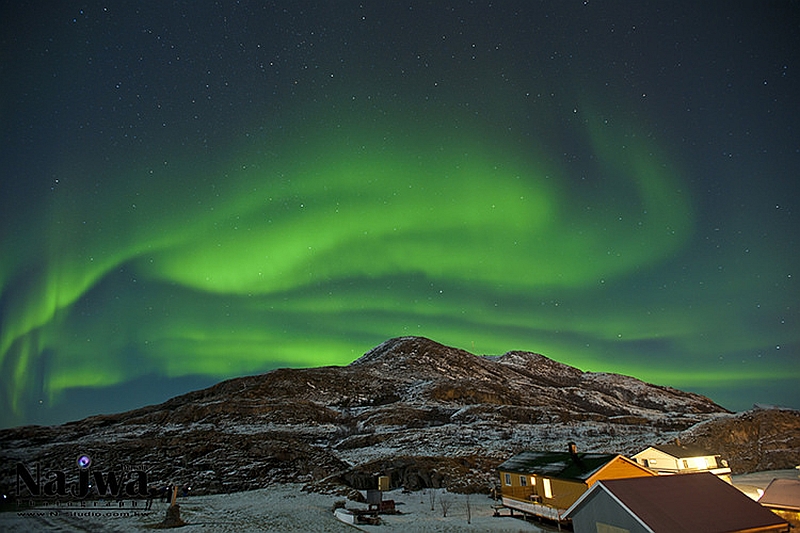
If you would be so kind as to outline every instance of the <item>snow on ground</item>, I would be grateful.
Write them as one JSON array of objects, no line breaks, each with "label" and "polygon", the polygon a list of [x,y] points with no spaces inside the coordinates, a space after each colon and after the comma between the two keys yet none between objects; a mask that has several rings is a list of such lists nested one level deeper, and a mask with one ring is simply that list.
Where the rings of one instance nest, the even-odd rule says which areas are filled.
[{"label": "snow on ground", "polygon": [[[467,496],[437,491],[433,511],[429,492],[421,491],[405,494],[398,490],[385,493],[384,499],[394,499],[401,514],[382,516],[383,524],[378,526],[350,526],[333,517],[332,507],[341,497],[302,492],[302,485],[296,484],[225,495],[197,496],[179,499],[182,517],[188,524],[176,530],[182,532],[240,533],[255,532],[318,532],[345,533],[359,530],[377,533],[402,532],[448,533],[463,532],[556,532],[556,528],[529,522],[507,516],[494,517],[492,506],[495,502],[484,495],[470,495],[471,520],[467,523]],[[155,502],[151,511],[130,508],[130,502],[123,502],[124,508],[113,502],[108,508],[99,502],[97,507],[28,508],[0,513],[0,531],[12,533],[28,533],[32,531],[98,531],[122,533],[148,531],[165,518],[167,503]],[[792,469],[733,476],[734,484],[753,498],[758,488],[763,489],[775,478],[797,479],[800,470]],[[450,503],[447,517],[443,517],[441,498]],[[364,508],[363,504],[347,501],[347,509]]]},{"label": "snow on ground", "polygon": [[[383,523],[378,526],[354,526],[345,524],[334,518],[332,510],[335,502],[343,499],[339,497],[301,492],[302,485],[280,485],[266,489],[224,495],[198,496],[178,499],[182,519],[188,523],[175,531],[186,532],[196,531],[221,533],[264,532],[286,533],[293,532],[351,532],[357,530],[379,533],[384,532],[509,532],[552,532],[558,530],[507,516],[494,517],[492,505],[496,503],[485,495],[470,495],[471,521],[467,524],[466,495],[437,492],[433,511],[431,511],[430,494],[423,491],[404,494],[400,490],[384,493],[384,499],[395,499],[399,515],[382,515]],[[124,532],[147,531],[165,518],[167,503],[155,502],[151,511],[113,508],[83,509],[75,507],[54,511],[37,508],[0,513],[0,531],[12,533],[28,533],[32,531],[93,531]],[[450,503],[446,518],[442,516],[441,497]],[[347,501],[347,509],[364,508],[363,504]]]}]

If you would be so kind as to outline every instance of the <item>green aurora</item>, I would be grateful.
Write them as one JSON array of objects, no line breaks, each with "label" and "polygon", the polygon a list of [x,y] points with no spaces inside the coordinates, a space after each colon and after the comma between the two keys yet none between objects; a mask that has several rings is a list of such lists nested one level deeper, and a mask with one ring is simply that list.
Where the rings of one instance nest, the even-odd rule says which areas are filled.
[{"label": "green aurora", "polygon": [[[589,190],[578,199],[567,172],[533,150],[511,150],[485,141],[479,127],[461,128],[456,137],[434,124],[412,124],[398,117],[384,117],[366,129],[336,121],[337,129],[298,135],[302,144],[254,151],[245,164],[205,168],[192,161],[167,165],[156,174],[145,168],[129,170],[130,190],[110,189],[93,197],[64,195],[38,213],[46,240],[3,243],[25,252],[3,257],[5,302],[1,347],[8,402],[15,416],[22,416],[27,395],[34,389],[46,403],[55,403],[71,388],[108,387],[149,373],[172,377],[201,374],[216,379],[257,372],[279,365],[306,366],[345,364],[391,335],[420,334],[483,354],[518,348],[534,350],[585,369],[620,372],[681,387],[708,382],[707,372],[726,385],[745,379],[737,368],[722,373],[704,352],[735,342],[739,348],[760,349],[775,339],[754,338],[741,323],[742,338],[730,339],[732,314],[709,324],[707,309],[688,310],[669,289],[658,299],[616,294],[616,280],[646,275],[685,246],[693,231],[693,208],[679,169],[657,148],[636,137],[625,141],[608,121],[589,117],[581,134],[593,156],[593,173],[603,176],[603,191]],[[638,350],[680,351],[696,364],[644,359]],[[758,375],[765,380],[797,379],[797,366],[789,377],[784,370]],[[176,190],[192,190],[189,200],[173,207]],[[707,346],[694,340],[698,327],[704,330]],[[47,258],[30,271],[26,266],[37,257]]]}]

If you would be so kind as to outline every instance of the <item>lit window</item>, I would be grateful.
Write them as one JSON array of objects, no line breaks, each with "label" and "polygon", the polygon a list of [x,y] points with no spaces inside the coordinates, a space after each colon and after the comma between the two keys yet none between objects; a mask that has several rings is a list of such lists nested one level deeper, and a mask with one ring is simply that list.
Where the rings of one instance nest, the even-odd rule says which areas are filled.
[{"label": "lit window", "polygon": [[543,480],[544,496],[547,498],[552,498],[553,496],[550,480],[546,478]]},{"label": "lit window", "polygon": [[511,478],[510,474],[506,473],[505,476],[505,484],[508,486],[512,485],[511,484]]}]

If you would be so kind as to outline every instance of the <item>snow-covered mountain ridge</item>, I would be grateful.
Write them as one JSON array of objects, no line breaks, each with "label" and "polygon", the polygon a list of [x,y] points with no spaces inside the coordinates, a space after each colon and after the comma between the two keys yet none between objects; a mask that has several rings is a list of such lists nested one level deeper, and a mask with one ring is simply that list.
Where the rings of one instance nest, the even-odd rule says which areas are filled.
[{"label": "snow-covered mountain ridge", "polygon": [[[146,464],[153,483],[191,485],[196,493],[217,493],[251,489],[282,482],[304,482],[316,490],[335,490],[337,486],[363,487],[377,471],[391,474],[393,484],[415,488],[444,485],[457,490],[488,490],[495,477],[494,466],[521,449],[562,449],[572,440],[583,450],[632,454],[651,444],[671,441],[678,436],[690,443],[693,427],[704,423],[701,438],[721,432],[738,417],[703,396],[643,382],[628,376],[584,372],[534,353],[515,351],[499,356],[478,356],[419,337],[390,338],[347,366],[276,370],[262,375],[237,378],[154,405],[120,414],[95,416],[79,421],[51,427],[28,426],[0,431],[0,457],[3,463],[2,489],[6,494],[15,483],[14,464],[40,464],[45,471],[72,465],[79,454],[90,454],[94,469]],[[747,469],[794,466],[800,458],[800,444],[790,438],[769,437],[782,445],[782,452],[763,451],[764,434],[758,433],[760,455],[748,452]],[[797,436],[800,423],[797,411],[790,411],[779,430]],[[761,464],[758,457],[769,457],[770,465]],[[743,429],[741,434],[750,439],[752,433]]]}]

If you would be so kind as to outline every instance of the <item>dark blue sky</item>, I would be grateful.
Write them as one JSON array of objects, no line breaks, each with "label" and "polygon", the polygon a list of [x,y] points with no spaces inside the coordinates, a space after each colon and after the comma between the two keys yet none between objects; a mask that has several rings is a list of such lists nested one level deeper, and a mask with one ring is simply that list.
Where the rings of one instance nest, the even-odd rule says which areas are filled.
[{"label": "dark blue sky", "polygon": [[585,370],[617,372],[707,395],[731,410],[745,409],[757,402],[800,407],[797,223],[800,146],[798,127],[800,3],[749,2],[728,6],[689,2],[647,5],[599,2],[338,2],[5,3],[0,10],[0,355],[4,425],[57,422],[152,403],[226,378],[280,367],[348,363],[389,337],[413,333],[484,355],[516,349],[535,351]]}]

